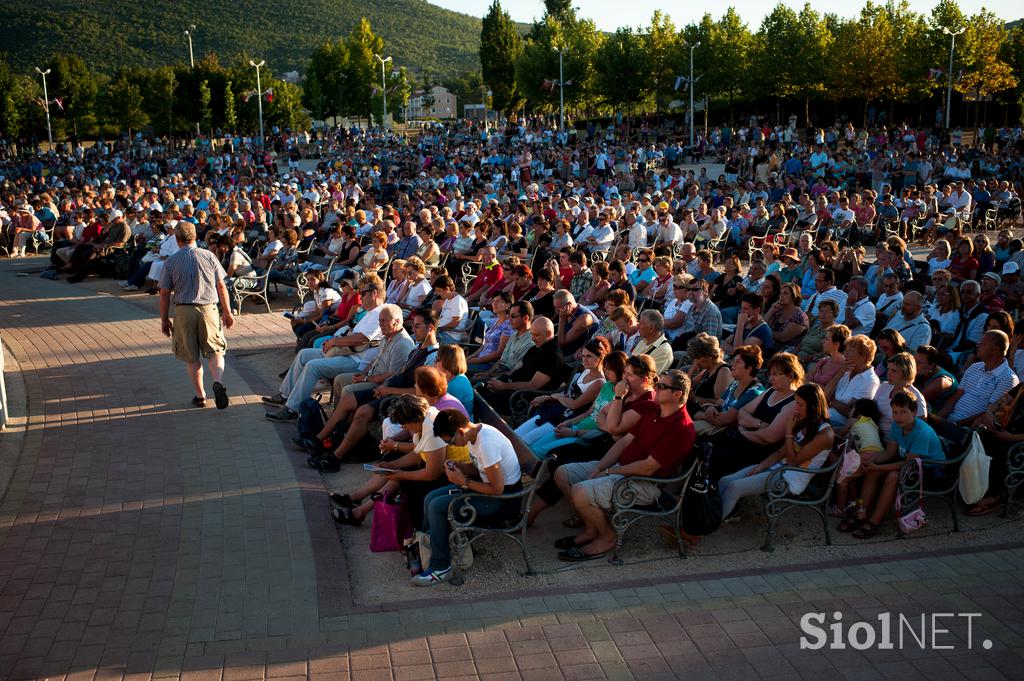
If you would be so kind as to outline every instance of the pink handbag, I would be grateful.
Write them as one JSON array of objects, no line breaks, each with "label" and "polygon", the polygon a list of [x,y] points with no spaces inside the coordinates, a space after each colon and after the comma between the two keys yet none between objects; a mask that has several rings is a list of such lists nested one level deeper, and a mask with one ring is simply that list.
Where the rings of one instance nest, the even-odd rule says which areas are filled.
[{"label": "pink handbag", "polygon": [[412,536],[410,516],[405,510],[402,496],[398,494],[393,496],[389,493],[385,493],[381,498],[375,501],[371,529],[370,550],[376,552],[397,551],[402,550],[404,540]]},{"label": "pink handbag", "polygon": [[920,529],[926,525],[928,521],[927,517],[923,508],[924,490],[924,477],[923,466],[920,458],[915,458],[920,484],[920,493],[918,507],[904,514],[901,502],[901,495],[897,492],[896,501],[896,512],[898,519],[898,523],[900,530],[903,534],[910,534]]}]

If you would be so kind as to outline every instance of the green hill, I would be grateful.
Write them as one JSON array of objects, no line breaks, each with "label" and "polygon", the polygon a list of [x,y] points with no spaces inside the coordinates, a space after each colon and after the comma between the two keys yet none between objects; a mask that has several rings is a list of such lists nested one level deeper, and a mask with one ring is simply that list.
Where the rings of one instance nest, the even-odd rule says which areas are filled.
[{"label": "green hill", "polygon": [[154,66],[188,61],[188,44],[183,32],[191,23],[196,25],[193,38],[196,60],[213,50],[224,63],[237,53],[244,52],[264,58],[276,74],[305,68],[311,50],[326,39],[347,35],[362,15],[368,18],[375,33],[382,37],[396,64],[414,71],[426,69],[444,77],[477,70],[481,19],[433,6],[422,0],[278,0],[272,3],[259,0],[174,0],[164,3],[129,0],[5,0],[0,11],[0,50],[6,50],[14,68],[26,70],[53,51],[79,54],[95,70],[108,73],[122,65]]}]

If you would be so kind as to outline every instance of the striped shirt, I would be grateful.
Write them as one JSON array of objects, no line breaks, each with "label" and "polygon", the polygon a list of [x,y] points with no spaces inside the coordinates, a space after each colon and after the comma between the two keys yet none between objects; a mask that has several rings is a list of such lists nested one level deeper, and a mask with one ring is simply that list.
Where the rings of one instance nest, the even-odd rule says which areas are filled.
[{"label": "striped shirt", "polygon": [[217,285],[225,279],[225,273],[219,261],[210,251],[197,248],[194,243],[182,248],[167,260],[160,279],[160,288],[173,290],[172,303],[177,304],[202,305],[217,303],[219,299]]},{"label": "striped shirt", "polygon": [[950,416],[950,420],[957,422],[979,415],[1018,383],[1018,378],[1005,360],[992,371],[986,371],[984,362],[977,362],[968,367],[958,385],[963,391]]}]

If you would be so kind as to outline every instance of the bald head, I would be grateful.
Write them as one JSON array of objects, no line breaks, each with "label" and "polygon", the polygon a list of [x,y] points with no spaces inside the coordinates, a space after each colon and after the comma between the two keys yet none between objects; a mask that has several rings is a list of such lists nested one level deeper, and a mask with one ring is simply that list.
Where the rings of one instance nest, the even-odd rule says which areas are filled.
[{"label": "bald head", "polygon": [[530,331],[534,344],[539,347],[554,338],[555,332],[554,326],[551,320],[546,317],[537,317],[531,324]]}]

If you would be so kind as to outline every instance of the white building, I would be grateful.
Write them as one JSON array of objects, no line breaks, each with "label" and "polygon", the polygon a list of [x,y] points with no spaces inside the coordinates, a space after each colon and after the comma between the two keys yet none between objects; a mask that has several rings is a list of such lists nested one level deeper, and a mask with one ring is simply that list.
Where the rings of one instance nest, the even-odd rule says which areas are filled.
[{"label": "white building", "polygon": [[442,119],[453,119],[457,117],[457,96],[442,86],[435,85],[428,91],[417,91],[410,97],[407,107],[407,120],[425,119],[429,118]]}]

